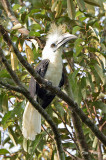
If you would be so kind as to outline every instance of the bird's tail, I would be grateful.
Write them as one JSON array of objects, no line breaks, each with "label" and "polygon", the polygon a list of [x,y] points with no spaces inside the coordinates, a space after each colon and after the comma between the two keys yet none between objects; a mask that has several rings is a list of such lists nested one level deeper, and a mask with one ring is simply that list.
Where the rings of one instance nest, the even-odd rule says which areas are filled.
[{"label": "bird's tail", "polygon": [[41,116],[39,112],[32,106],[30,102],[27,102],[26,108],[25,108],[23,116],[22,131],[23,135],[26,139],[33,140],[31,141],[35,140],[35,135],[41,132]]}]

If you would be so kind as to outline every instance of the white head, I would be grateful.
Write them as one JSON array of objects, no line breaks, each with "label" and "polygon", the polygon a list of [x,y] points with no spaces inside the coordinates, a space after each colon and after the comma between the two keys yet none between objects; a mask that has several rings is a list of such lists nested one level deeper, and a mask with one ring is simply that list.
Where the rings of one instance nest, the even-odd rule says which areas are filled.
[{"label": "white head", "polygon": [[74,35],[67,33],[63,33],[63,26],[61,25],[57,27],[55,24],[52,24],[49,32],[48,32],[46,44],[43,50],[42,55],[42,59],[51,59],[55,57],[61,57],[64,44],[66,44],[69,40],[78,38]]}]

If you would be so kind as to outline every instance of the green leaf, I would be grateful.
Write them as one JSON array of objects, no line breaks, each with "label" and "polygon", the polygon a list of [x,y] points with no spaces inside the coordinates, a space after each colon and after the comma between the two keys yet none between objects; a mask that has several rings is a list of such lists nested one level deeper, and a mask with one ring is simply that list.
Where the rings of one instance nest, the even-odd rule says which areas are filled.
[{"label": "green leaf", "polygon": [[[70,133],[64,128],[58,128],[58,131],[61,133],[66,134]],[[68,136],[68,138],[69,138],[69,137]]]},{"label": "green leaf", "polygon": [[83,48],[83,46],[78,46],[77,44],[76,48],[76,52],[75,57],[79,55]]},{"label": "green leaf", "polygon": [[89,27],[92,31],[94,36],[96,36],[100,41],[99,32],[97,32],[97,29],[92,27],[93,26],[89,26]]},{"label": "green leaf", "polygon": [[0,97],[0,112],[2,112],[3,111],[2,106],[2,102],[4,94],[1,94]]},{"label": "green leaf", "polygon": [[31,31],[30,30],[29,36],[40,36],[40,33],[39,32]]},{"label": "green leaf", "polygon": [[94,63],[92,67],[91,65],[91,69],[94,77],[92,78],[95,80],[92,80],[96,82],[96,84],[100,85],[101,79],[101,78],[98,73],[99,72],[95,70]]},{"label": "green leaf", "polygon": [[46,142],[47,141],[42,139],[41,141],[42,142],[37,145],[37,150],[40,152],[42,152],[44,148]]},{"label": "green leaf", "polygon": [[84,16],[84,14],[82,12],[78,11],[76,13],[76,17],[75,15],[76,18],[80,16]]},{"label": "green leaf", "polygon": [[87,17],[83,17],[79,18],[80,21],[83,22],[86,18]]},{"label": "green leaf", "polygon": [[[77,100],[77,96],[76,91],[78,88],[76,80],[73,78],[70,80],[70,83],[72,87],[72,92],[75,100]],[[77,93],[78,93],[78,92],[77,91]]]},{"label": "green leaf", "polygon": [[83,77],[81,80],[81,91],[83,99],[85,99],[87,95],[86,88],[86,77]]},{"label": "green leaf", "polygon": [[31,10],[28,16],[31,16],[36,13],[40,11],[40,9],[31,9]]},{"label": "green leaf", "polygon": [[39,14],[35,14],[34,17],[36,19],[44,19],[50,21],[50,19],[47,15]]},{"label": "green leaf", "polygon": [[30,153],[34,153],[34,152],[36,148],[40,142],[42,138],[42,133],[40,134],[38,134],[35,139],[31,144],[32,145],[28,147],[28,152]]},{"label": "green leaf", "polygon": [[86,48],[90,51],[88,52],[101,52],[99,50],[93,47],[88,47]]},{"label": "green leaf", "polygon": [[62,133],[61,138],[63,141],[67,140],[71,139],[69,138],[71,137],[66,134],[63,135]]},{"label": "green leaf", "polygon": [[81,11],[84,11],[86,9],[85,6],[84,0],[77,0],[77,3]]},{"label": "green leaf", "polygon": [[72,149],[76,148],[76,147],[75,143],[70,143],[72,142],[68,143],[63,143],[63,147],[65,148],[69,148]]},{"label": "green leaf", "polygon": [[4,116],[2,119],[2,125],[3,123],[4,125],[11,116],[11,112],[13,111],[8,111]]},{"label": "green leaf", "polygon": [[19,117],[23,116],[22,115],[23,109],[25,105],[25,100],[22,101],[24,102],[20,102],[19,104],[19,102],[14,104],[15,107],[14,108],[11,112],[11,117],[14,117],[16,115]]},{"label": "green leaf", "polygon": [[0,78],[6,78],[4,77],[10,78],[10,74],[8,73],[6,69],[2,69],[0,72]]},{"label": "green leaf", "polygon": [[79,38],[75,41],[74,45],[75,47],[80,45],[81,41],[82,42],[84,41],[80,38]]},{"label": "green leaf", "polygon": [[51,8],[51,11],[54,12],[57,5],[57,0],[53,3],[53,4]]},{"label": "green leaf", "polygon": [[10,153],[8,150],[4,149],[0,149],[0,155],[4,155]]},{"label": "green leaf", "polygon": [[21,81],[25,81],[23,80],[27,79],[27,75],[28,77],[27,73],[21,76]]},{"label": "green leaf", "polygon": [[58,104],[55,104],[56,109],[63,118],[64,115],[64,110],[61,104],[60,103],[56,103]]},{"label": "green leaf", "polygon": [[9,136],[11,139],[15,147],[17,144],[17,138],[12,128],[10,127],[8,127]]},{"label": "green leaf", "polygon": [[95,151],[98,143],[98,138],[95,136],[92,146],[94,150],[95,148]]},{"label": "green leaf", "polygon": [[11,111],[8,111],[4,116],[2,119],[1,124],[2,124],[4,129],[5,129],[12,124],[12,120],[10,120],[11,116]]},{"label": "green leaf", "polygon": [[19,4],[15,4],[13,7],[13,9],[14,11],[20,8],[21,6]]},{"label": "green leaf", "polygon": [[79,106],[82,99],[81,87],[80,84],[76,84],[74,90],[74,98],[77,103],[78,103]]},{"label": "green leaf", "polygon": [[102,113],[106,113],[106,104],[101,101],[94,101],[93,103],[92,101],[92,106],[95,106],[97,110],[98,109],[100,109],[104,112]]},{"label": "green leaf", "polygon": [[30,0],[28,1],[32,1],[31,2],[33,5],[33,7],[38,9],[39,8],[43,8],[44,7],[44,3],[43,3],[40,1],[34,0]]},{"label": "green leaf", "polygon": [[91,5],[98,6],[98,7],[102,7],[103,5],[103,1],[101,0],[84,0],[85,2]]},{"label": "green leaf", "polygon": [[53,113],[53,120],[56,124],[60,124],[61,122],[61,120],[57,118],[57,114]]},{"label": "green leaf", "polygon": [[53,150],[51,158],[51,160],[54,160],[55,151]]},{"label": "green leaf", "polygon": [[34,59],[36,59],[37,60],[39,56],[39,49],[37,52],[36,48],[33,49]]},{"label": "green leaf", "polygon": [[3,145],[4,145],[10,141],[10,137],[8,135],[3,141]]},{"label": "green leaf", "polygon": [[75,19],[75,6],[73,2],[73,0],[67,0],[67,7],[68,15],[70,19]]},{"label": "green leaf", "polygon": [[37,30],[40,30],[41,28],[42,27],[38,24],[33,24],[30,26],[29,27],[30,30],[35,30],[33,31]]},{"label": "green leaf", "polygon": [[56,8],[56,12],[55,16],[56,18],[60,16],[62,9],[62,3],[63,2],[59,1]]},{"label": "green leaf", "polygon": [[26,8],[26,6],[25,6],[21,8],[20,12],[21,14],[25,12]]},{"label": "green leaf", "polygon": [[95,15],[95,7],[92,5],[85,3],[86,9],[87,7],[87,12],[91,14]]},{"label": "green leaf", "polygon": [[87,86],[91,86],[90,87],[93,93],[94,91],[94,84],[93,84],[91,75],[88,71],[87,74],[86,82]]},{"label": "green leaf", "polygon": [[3,97],[2,101],[2,105],[3,113],[6,113],[8,110],[8,97],[6,93]]},{"label": "green leaf", "polygon": [[78,26],[74,26],[76,27],[73,27],[72,34],[74,34],[82,28]]},{"label": "green leaf", "polygon": [[104,85],[105,83],[105,79],[106,81],[105,77],[106,78],[101,67],[97,64],[95,64],[94,67],[99,76],[103,83]]}]

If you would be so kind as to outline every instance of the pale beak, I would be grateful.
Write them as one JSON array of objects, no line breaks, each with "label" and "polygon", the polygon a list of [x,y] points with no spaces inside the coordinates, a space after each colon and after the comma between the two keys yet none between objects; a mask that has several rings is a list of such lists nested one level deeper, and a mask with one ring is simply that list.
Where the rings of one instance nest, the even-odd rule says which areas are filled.
[{"label": "pale beak", "polygon": [[62,35],[59,39],[56,45],[57,45],[57,49],[64,45],[69,41],[73,39],[77,39],[77,36],[67,33],[66,33]]}]

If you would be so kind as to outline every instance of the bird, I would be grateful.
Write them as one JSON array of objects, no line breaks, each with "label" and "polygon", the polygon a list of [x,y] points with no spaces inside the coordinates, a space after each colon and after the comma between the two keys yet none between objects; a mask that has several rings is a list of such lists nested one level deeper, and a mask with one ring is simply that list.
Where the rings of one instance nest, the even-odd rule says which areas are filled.
[{"label": "bird", "polygon": [[[63,61],[62,60],[63,48],[66,43],[73,39],[74,39],[78,38],[76,36],[71,34],[68,32],[64,33],[63,29],[63,25],[59,25],[58,27],[55,23],[52,23],[50,29],[47,35],[47,37],[46,44],[42,52],[42,59],[35,69],[36,72],[43,78],[49,81],[54,86],[61,88],[64,84]],[[37,134],[39,134],[41,131],[41,114],[34,108],[30,102],[27,102],[23,115],[22,129],[22,133],[24,137],[28,140],[34,141]],[[29,91],[32,97],[40,104],[42,108],[46,109],[52,101],[54,99],[55,95],[49,91],[39,85],[33,77],[31,77],[31,79],[29,83]]]}]

